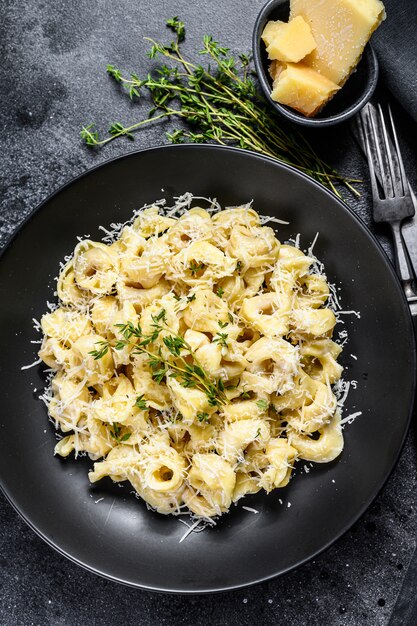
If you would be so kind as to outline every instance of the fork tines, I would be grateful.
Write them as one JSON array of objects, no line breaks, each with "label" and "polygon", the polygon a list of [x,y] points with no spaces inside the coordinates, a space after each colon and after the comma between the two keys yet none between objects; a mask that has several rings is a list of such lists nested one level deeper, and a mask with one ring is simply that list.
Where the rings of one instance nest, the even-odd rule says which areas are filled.
[{"label": "fork tines", "polygon": [[[386,221],[401,220],[414,215],[414,210],[397,134],[394,123],[391,108],[388,106],[388,116],[384,115],[381,105],[375,106],[368,104],[361,112],[362,129],[368,156],[373,198],[374,198],[374,221]],[[394,203],[381,204],[379,202],[404,199],[404,202],[395,202],[395,214],[390,211]]]}]

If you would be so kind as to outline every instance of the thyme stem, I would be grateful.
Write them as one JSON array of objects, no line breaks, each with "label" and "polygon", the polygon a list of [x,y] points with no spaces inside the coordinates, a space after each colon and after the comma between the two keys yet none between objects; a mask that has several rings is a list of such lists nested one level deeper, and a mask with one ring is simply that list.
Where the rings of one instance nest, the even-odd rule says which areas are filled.
[{"label": "thyme stem", "polygon": [[201,54],[209,57],[211,64],[206,67],[188,60],[183,56],[180,46],[185,36],[185,25],[176,17],[167,21],[167,26],[176,33],[176,40],[166,45],[146,36],[151,45],[150,59],[160,55],[172,64],[163,64],[143,80],[133,73],[128,78],[112,65],[107,66],[108,74],[121,85],[131,99],[140,98],[143,88],[149,93],[153,104],[149,117],[129,126],[116,122],[111,124],[108,136],[101,138],[94,124],[84,125],[81,131],[81,137],[89,147],[102,146],[115,139],[124,136],[133,141],[133,133],[146,125],[162,119],[182,119],[197,131],[178,128],[166,134],[171,143],[181,143],[187,140],[197,143],[214,142],[224,145],[234,145],[255,151],[280,160],[310,175],[340,196],[337,184],[342,185],[355,195],[360,195],[353,185],[359,181],[343,177],[319,157],[302,133],[280,118],[265,99],[258,92],[250,75],[249,55],[242,54],[237,58],[231,55],[229,49],[220,45],[210,36],[204,36]]},{"label": "thyme stem", "polygon": [[[228,399],[224,391],[224,386],[220,378],[214,382],[205,370],[197,358],[192,348],[181,335],[176,334],[165,322],[167,313],[162,309],[159,314],[153,317],[153,333],[144,335],[139,324],[135,327],[132,323],[116,325],[124,338],[116,343],[116,349],[120,349],[129,344],[134,345],[133,353],[140,354],[146,354],[149,358],[150,367],[154,370],[153,378],[161,383],[166,376],[173,375],[177,378],[182,386],[196,388],[205,393],[211,406],[218,406],[228,403]],[[150,345],[154,345],[162,331],[169,333],[163,336],[163,343],[173,357],[169,360],[163,356],[161,348],[154,352],[147,347]],[[193,362],[188,363],[182,351],[186,352]],[[131,341],[132,336],[140,340],[135,343]]]}]

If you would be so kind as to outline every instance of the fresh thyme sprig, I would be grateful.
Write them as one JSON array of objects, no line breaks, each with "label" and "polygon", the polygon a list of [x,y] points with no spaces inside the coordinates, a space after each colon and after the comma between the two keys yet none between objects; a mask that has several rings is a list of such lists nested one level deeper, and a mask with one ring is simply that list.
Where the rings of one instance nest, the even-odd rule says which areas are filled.
[{"label": "fresh thyme sprig", "polygon": [[[139,323],[135,326],[132,322],[116,325],[123,338],[116,343],[115,348],[120,351],[127,345],[133,343],[133,338],[136,339],[132,352],[138,354],[146,354],[149,358],[148,363],[152,370],[152,379],[161,384],[168,376],[176,379],[184,388],[196,388],[205,393],[208,399],[209,406],[221,406],[228,402],[223,381],[219,379],[213,380],[201,365],[191,347],[183,337],[173,332],[166,323],[166,312],[164,308],[156,315],[152,316],[152,331],[148,334],[144,334]],[[161,346],[157,347],[153,345],[159,337],[162,331],[167,333],[162,337],[162,341],[172,358],[165,358]]]},{"label": "fresh thyme sprig", "polygon": [[228,345],[227,341],[228,335],[227,333],[217,333],[214,339],[213,338],[213,343],[218,343],[220,346],[227,347]]},{"label": "fresh thyme sprig", "polygon": [[102,146],[116,138],[124,136],[133,141],[133,132],[150,123],[167,118],[185,120],[192,128],[178,128],[166,135],[172,143],[192,142],[196,143],[213,142],[223,145],[234,145],[268,155],[294,166],[315,178],[340,195],[335,185],[340,183],[358,195],[352,183],[359,181],[344,178],[319,157],[301,133],[282,119],[258,92],[253,81],[249,55],[243,54],[234,57],[228,48],[222,46],[210,36],[204,36],[201,54],[209,57],[211,63],[206,67],[184,58],[180,45],[185,37],[185,26],[177,16],[167,21],[167,26],[176,33],[176,40],[166,45],[146,37],[152,45],[148,56],[152,59],[160,55],[171,65],[164,63],[153,73],[141,79],[135,73],[125,76],[113,65],[107,65],[107,72],[119,84],[132,100],[141,97],[143,89],[149,93],[153,104],[148,117],[127,127],[117,121],[110,124],[108,137],[101,138],[93,123],[82,127],[81,137],[89,147]]}]

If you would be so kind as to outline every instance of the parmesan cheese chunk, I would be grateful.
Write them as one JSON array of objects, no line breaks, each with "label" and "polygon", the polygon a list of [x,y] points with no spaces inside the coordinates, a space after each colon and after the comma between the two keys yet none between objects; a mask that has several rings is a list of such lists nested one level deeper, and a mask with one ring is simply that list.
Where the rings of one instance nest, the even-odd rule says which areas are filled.
[{"label": "parmesan cheese chunk", "polygon": [[303,17],[310,27],[317,46],[304,61],[307,65],[338,85],[342,86],[358,63],[365,47],[372,34],[385,18],[385,11],[383,3],[379,0],[290,0],[291,9],[290,18]]},{"label": "parmesan cheese chunk", "polygon": [[310,27],[301,16],[297,16],[288,23],[279,21],[273,22],[268,22],[262,34],[262,38],[266,45],[268,57],[272,60],[278,60],[284,62],[292,62],[297,63],[316,48],[316,43],[312,35]]},{"label": "parmesan cheese chunk", "polygon": [[301,63],[281,66],[281,70],[276,73],[271,96],[273,100],[290,107],[300,112],[308,117],[315,115],[340,88],[334,83],[311,68]]}]

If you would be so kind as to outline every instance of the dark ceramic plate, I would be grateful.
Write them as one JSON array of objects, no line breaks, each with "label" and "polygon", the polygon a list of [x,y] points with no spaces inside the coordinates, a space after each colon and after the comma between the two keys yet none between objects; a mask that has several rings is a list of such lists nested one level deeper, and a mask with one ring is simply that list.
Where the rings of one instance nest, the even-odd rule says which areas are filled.
[{"label": "dark ceramic plate", "polygon": [[[403,293],[387,258],[368,230],[345,205],[311,179],[273,160],[236,149],[207,146],[173,146],[137,152],[101,165],[76,179],[45,201],[16,235],[4,253],[0,264],[2,409],[0,421],[0,478],[5,495],[29,525],[48,543],[76,563],[113,580],[148,589],[187,593],[220,591],[252,584],[291,570],[329,546],[353,524],[373,500],[391,472],[399,454],[409,424],[414,388],[415,357],[411,320]],[[349,397],[344,414],[362,410],[362,416],[345,430],[346,444],[341,458],[331,464],[317,465],[306,475],[300,468],[286,489],[247,498],[220,519],[217,526],[178,542],[186,529],[177,519],[152,513],[125,488],[104,482],[91,486],[86,475],[91,461],[53,458],[55,435],[43,404],[36,397],[44,382],[42,366],[22,371],[21,366],[34,361],[32,318],[39,319],[52,295],[59,262],[75,248],[77,234],[101,238],[98,226],[128,219],[135,208],[162,197],[169,199],[190,190],[196,195],[216,197],[224,205],[234,205],[253,199],[256,210],[288,220],[291,225],[278,227],[281,240],[301,232],[305,248],[320,233],[315,251],[325,263],[329,279],[340,283],[343,308],[361,311],[361,318],[344,316],[350,339],[342,358],[348,377],[359,382]],[[259,510],[257,515],[242,509],[242,504]]]}]

